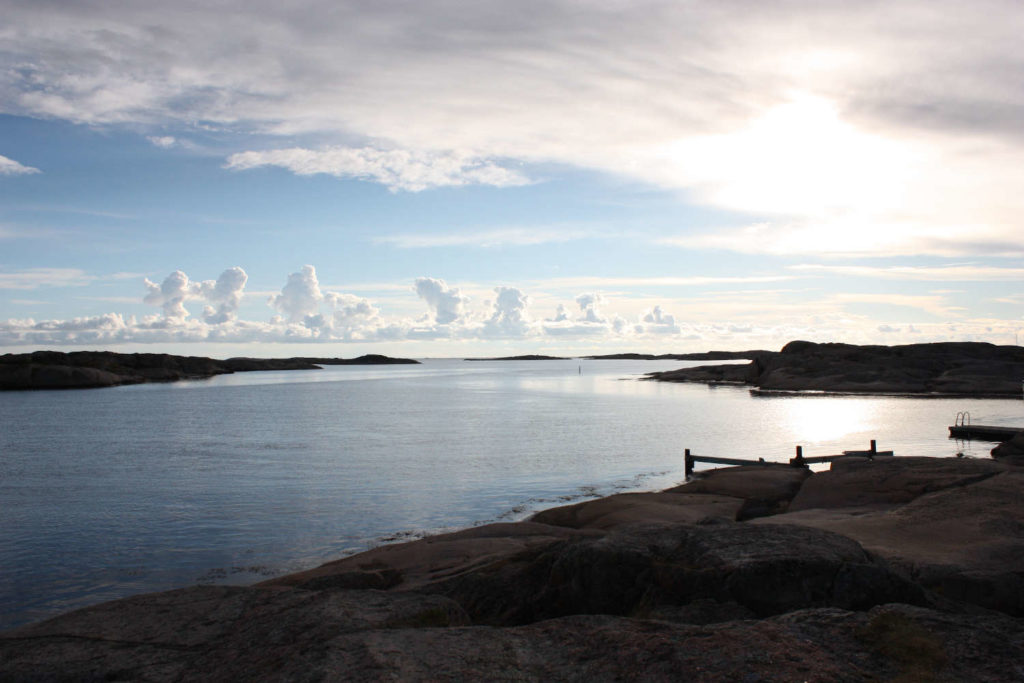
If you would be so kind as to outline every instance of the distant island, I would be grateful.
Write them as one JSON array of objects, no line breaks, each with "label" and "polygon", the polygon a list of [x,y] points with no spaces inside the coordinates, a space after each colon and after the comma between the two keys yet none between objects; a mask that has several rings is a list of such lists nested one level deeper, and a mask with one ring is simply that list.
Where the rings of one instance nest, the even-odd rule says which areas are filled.
[{"label": "distant island", "polygon": [[485,358],[466,358],[465,361],[527,361],[550,360],[566,360],[569,358],[543,355],[519,355],[517,356]]},{"label": "distant island", "polygon": [[762,354],[772,353],[762,350],[750,350],[748,351],[713,351],[679,354],[659,354],[623,353],[587,356],[582,358],[589,360],[738,360],[747,359],[751,360]]},{"label": "distant island", "polygon": [[804,341],[789,342],[780,352],[749,352],[753,358],[749,364],[714,365],[651,373],[647,377],[658,381],[748,385],[756,391],[765,393],[812,392],[988,397],[1021,397],[1024,377],[1024,348],[1017,346],[1000,346],[977,342],[947,342],[889,346],[862,346],[838,343],[821,344]]},{"label": "distant island", "polygon": [[221,360],[202,357],[161,354],[126,354],[104,351],[85,351],[77,352],[38,351],[24,354],[7,354],[0,356],[0,390],[95,388],[131,384],[199,379],[237,372],[280,370],[318,370],[323,365],[370,365],[403,363],[416,364],[416,360],[392,358],[379,355],[366,355],[353,359],[327,358],[288,358],[282,359],[232,358]]}]

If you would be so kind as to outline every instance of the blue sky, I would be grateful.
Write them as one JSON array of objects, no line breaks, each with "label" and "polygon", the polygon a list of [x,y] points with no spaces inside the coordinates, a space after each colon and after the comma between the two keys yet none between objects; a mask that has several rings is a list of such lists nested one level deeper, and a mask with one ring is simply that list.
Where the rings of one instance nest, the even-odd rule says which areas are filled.
[{"label": "blue sky", "polygon": [[355,355],[372,352],[419,356],[775,348],[794,338],[871,344],[968,339],[1014,344],[1024,332],[1024,47],[1024,11],[1015,3],[628,2],[299,2],[282,9],[270,2],[0,2],[0,350],[103,348],[215,355]]}]

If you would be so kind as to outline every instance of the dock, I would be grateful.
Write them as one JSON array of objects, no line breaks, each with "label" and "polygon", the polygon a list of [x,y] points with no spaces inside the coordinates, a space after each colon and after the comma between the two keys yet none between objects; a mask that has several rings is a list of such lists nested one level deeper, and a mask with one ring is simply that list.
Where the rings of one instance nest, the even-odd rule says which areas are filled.
[{"label": "dock", "polygon": [[1013,438],[1017,433],[1024,432],[1024,427],[984,426],[986,425],[957,424],[949,427],[950,438],[954,438],[968,440],[976,440],[996,442],[1004,442]]},{"label": "dock", "polygon": [[[876,440],[871,440],[869,450],[852,450],[844,451],[840,454],[820,456],[804,457],[802,446],[796,446],[796,456],[790,459],[788,464],[795,467],[802,467],[812,464],[818,464],[830,462],[837,459],[850,456],[865,457],[872,459],[876,457],[890,457],[894,455],[894,451],[878,451]],[[695,463],[699,462],[704,463],[737,466],[753,466],[780,463],[768,463],[764,458],[750,459],[695,455],[688,448],[684,450],[684,472],[687,479],[692,475]]]}]

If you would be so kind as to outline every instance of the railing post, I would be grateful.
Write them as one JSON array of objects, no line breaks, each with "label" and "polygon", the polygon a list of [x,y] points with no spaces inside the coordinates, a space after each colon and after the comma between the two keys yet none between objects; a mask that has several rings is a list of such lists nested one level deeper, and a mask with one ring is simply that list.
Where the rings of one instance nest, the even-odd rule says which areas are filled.
[{"label": "railing post", "polygon": [[797,467],[804,466],[802,446],[798,445],[796,447],[796,457],[791,460],[790,464]]},{"label": "railing post", "polygon": [[684,452],[684,468],[685,478],[689,479],[693,471],[694,463],[691,453],[690,449],[686,448]]}]

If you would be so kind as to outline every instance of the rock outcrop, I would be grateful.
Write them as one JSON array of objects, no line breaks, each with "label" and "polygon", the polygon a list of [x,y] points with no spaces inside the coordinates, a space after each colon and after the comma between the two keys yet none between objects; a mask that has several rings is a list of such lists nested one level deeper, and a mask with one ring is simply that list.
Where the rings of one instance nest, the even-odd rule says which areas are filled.
[{"label": "rock outcrop", "polygon": [[0,357],[0,390],[94,388],[153,382],[166,382],[190,379],[202,379],[235,372],[282,370],[318,370],[322,364],[344,364],[363,365],[419,362],[414,360],[391,358],[373,355],[352,359],[316,359],[294,358],[279,359],[235,358],[220,360],[202,357],[188,357],[165,354],[126,354],[92,351],[67,353],[51,351],[38,351],[25,354],[6,354]]},{"label": "rock outcrop", "polygon": [[993,460],[849,457],[822,473],[774,465],[715,470],[687,485],[661,493],[620,495],[540,512],[529,521],[489,525],[376,549],[249,587],[196,587],[105,603],[0,634],[0,680],[517,680],[552,680],[865,681],[869,680],[1012,681],[1024,679],[1024,504],[1020,495],[1024,471],[1010,463]]},{"label": "rock outcrop", "polygon": [[794,340],[777,353],[762,352],[748,365],[705,366],[651,374],[650,378],[662,381],[698,382],[741,382],[765,391],[809,391],[876,394],[926,394],[960,396],[1020,396],[1024,369],[1024,348],[971,342],[919,344],[896,346],[860,346],[834,343],[822,344]]}]

